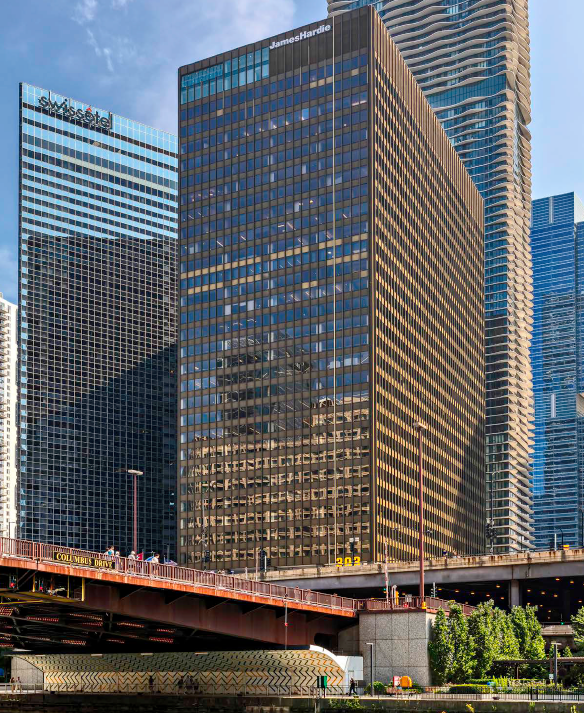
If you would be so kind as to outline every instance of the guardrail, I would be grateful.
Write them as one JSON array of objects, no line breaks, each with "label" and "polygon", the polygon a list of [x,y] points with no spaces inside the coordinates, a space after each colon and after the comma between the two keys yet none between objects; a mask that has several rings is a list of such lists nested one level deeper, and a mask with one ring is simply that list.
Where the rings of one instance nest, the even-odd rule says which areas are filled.
[{"label": "guardrail", "polygon": [[[547,564],[569,561],[584,561],[584,556],[584,547],[564,550],[534,549],[507,554],[447,555],[425,559],[425,570],[435,570],[478,567]],[[267,580],[278,580],[308,578],[328,576],[354,576],[364,574],[378,574],[384,572],[385,562],[368,562],[355,565],[311,565],[296,567],[287,567],[267,572],[262,576]],[[399,561],[388,562],[388,569],[390,574],[414,571],[419,568],[419,560]]]},{"label": "guardrail", "polygon": [[[329,608],[340,613],[356,616],[359,611],[406,611],[412,609],[442,609],[449,612],[449,601],[425,596],[425,607],[420,597],[407,596],[396,599],[371,599],[361,600],[304,589],[248,579],[239,576],[222,574],[167,564],[160,564],[60,546],[10,538],[0,537],[0,555],[38,562],[69,566],[75,569],[102,570],[113,576],[137,576],[195,586],[203,586],[215,590],[216,596],[247,594],[281,600],[282,605],[313,605]],[[467,605],[462,605],[465,614],[470,614],[474,608]]]},{"label": "guardrail", "polygon": [[[227,593],[246,594],[279,599],[288,604],[309,604],[354,613],[359,609],[359,601],[348,597],[327,594],[315,591],[247,579],[232,575],[221,574],[166,564],[158,564],[129,558],[110,556],[100,553],[29,541],[0,537],[0,554],[28,560],[39,561],[68,566],[77,569],[96,569],[103,570],[112,575],[132,575],[196,586],[203,586],[216,590],[219,596],[223,596]],[[72,561],[56,559],[58,554],[69,556]]]}]

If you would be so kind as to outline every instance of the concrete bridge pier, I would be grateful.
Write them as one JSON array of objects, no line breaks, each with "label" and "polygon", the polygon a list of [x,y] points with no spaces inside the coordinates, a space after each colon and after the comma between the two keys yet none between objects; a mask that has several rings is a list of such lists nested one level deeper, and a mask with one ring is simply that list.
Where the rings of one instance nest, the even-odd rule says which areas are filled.
[{"label": "concrete bridge pier", "polygon": [[359,624],[343,631],[339,635],[339,650],[358,652],[363,656],[364,683],[371,683],[371,662],[373,662],[373,679],[388,684],[394,676],[410,676],[412,680],[422,686],[431,686],[431,680],[428,647],[432,624],[435,618],[435,613],[422,610],[401,611],[360,611]]},{"label": "concrete bridge pier", "polygon": [[521,590],[519,581],[515,579],[511,580],[509,585],[510,599],[510,607],[521,606],[522,602]]}]

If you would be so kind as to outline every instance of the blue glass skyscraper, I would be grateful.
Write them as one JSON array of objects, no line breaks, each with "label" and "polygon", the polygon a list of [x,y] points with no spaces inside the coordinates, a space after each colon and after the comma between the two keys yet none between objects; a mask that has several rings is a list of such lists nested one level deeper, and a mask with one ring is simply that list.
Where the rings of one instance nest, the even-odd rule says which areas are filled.
[{"label": "blue glass skyscraper", "polygon": [[534,383],[535,407],[534,506],[535,544],[539,547],[583,544],[582,516],[584,475],[583,451],[584,395],[583,329],[584,325],[584,206],[573,192],[534,201],[531,233],[534,275],[534,328],[531,352]]},{"label": "blue glass skyscraper", "polygon": [[486,477],[490,546],[496,553],[528,547],[532,537],[531,498],[531,450],[533,401],[529,352],[532,304],[532,271],[529,244],[531,188],[530,136],[527,126],[530,120],[530,69],[527,0],[328,0],[330,16],[369,4],[375,7],[484,199],[485,213],[486,418]]},{"label": "blue glass skyscraper", "polygon": [[22,538],[99,551],[113,544],[125,553],[132,547],[134,498],[129,469],[142,471],[138,489],[138,547],[173,552],[175,539],[174,501],[176,477],[176,331],[177,169],[176,136],[24,83],[20,89],[20,234],[19,238],[20,458],[18,505],[18,533]]}]

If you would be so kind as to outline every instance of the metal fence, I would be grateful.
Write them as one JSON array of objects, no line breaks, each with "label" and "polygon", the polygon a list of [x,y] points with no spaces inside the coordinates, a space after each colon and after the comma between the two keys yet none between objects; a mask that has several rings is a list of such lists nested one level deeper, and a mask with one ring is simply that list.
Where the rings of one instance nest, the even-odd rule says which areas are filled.
[{"label": "metal fence", "polygon": [[[78,569],[104,569],[111,575],[132,575],[154,579],[206,587],[215,590],[223,596],[228,592],[249,594],[281,600],[282,602],[318,605],[354,615],[359,606],[359,601],[351,598],[321,593],[295,587],[290,587],[228,575],[165,564],[159,564],[59,546],[1,537],[0,542],[0,551],[2,555],[69,566]],[[87,564],[55,560],[58,553],[88,560]],[[112,566],[94,564],[90,562],[108,563]]]},{"label": "metal fence", "polygon": [[[110,575],[135,576],[205,587],[214,590],[218,596],[242,593],[279,600],[293,607],[295,603],[329,608],[339,614],[354,616],[360,611],[385,611],[419,609],[424,607],[420,597],[407,596],[394,599],[361,600],[304,589],[245,578],[241,576],[224,574],[165,564],[105,555],[106,554],[29,541],[0,537],[0,554],[26,560],[38,561],[69,566],[75,569],[102,569]],[[449,610],[449,601],[426,596],[425,608]],[[69,556],[72,561],[57,560],[58,554]],[[474,608],[463,604],[464,613],[470,614]],[[74,557],[85,562],[74,561]]]}]

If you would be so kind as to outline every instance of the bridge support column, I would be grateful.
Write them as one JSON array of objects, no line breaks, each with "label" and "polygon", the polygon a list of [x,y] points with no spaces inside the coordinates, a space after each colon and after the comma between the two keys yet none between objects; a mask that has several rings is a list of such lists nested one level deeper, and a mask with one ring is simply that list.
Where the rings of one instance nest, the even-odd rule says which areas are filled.
[{"label": "bridge support column", "polygon": [[518,580],[511,580],[509,586],[509,599],[510,607],[521,606],[522,602],[520,583]]},{"label": "bridge support column", "polygon": [[[368,684],[371,680],[371,659],[373,659],[373,667],[374,679],[387,684],[391,681],[393,676],[409,676],[421,686],[431,686],[431,680],[428,651],[428,643],[435,614],[423,611],[399,611],[393,612],[380,611],[376,612],[361,612],[359,617],[358,650],[363,657],[363,665],[364,681]],[[373,657],[369,644],[373,644]]]},{"label": "bridge support column", "polygon": [[571,619],[571,592],[568,587],[564,587],[562,594],[562,623],[570,623]]}]

